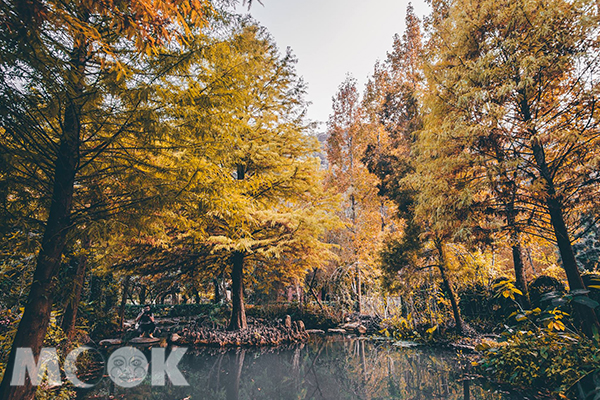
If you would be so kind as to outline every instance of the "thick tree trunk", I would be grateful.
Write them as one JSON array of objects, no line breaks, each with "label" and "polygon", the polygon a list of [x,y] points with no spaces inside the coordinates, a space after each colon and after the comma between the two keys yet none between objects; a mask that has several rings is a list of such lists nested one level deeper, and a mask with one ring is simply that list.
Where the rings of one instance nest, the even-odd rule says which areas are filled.
[{"label": "thick tree trunk", "polygon": [[232,270],[231,274],[232,284],[232,312],[228,330],[233,330],[246,329],[247,325],[243,295],[243,272],[244,254],[235,252],[232,257]]},{"label": "thick tree trunk", "polygon": [[[15,366],[16,348],[31,348],[35,359],[38,359],[48,326],[52,307],[54,284],[60,268],[62,255],[65,247],[67,234],[71,226],[70,220],[73,197],[75,177],[79,162],[80,134],[80,108],[72,101],[66,107],[63,125],[63,130],[55,164],[54,178],[50,208],[32,282],[24,312],[19,324],[12,346],[4,376],[0,388],[0,400],[29,400],[34,398],[35,390],[28,377],[23,386],[9,386]],[[74,64],[78,64],[85,55],[76,52]],[[81,68],[74,67],[79,73]]]},{"label": "thick tree trunk", "polygon": [[118,322],[121,329],[123,329],[125,310],[126,303],[129,291],[130,284],[131,280],[131,275],[130,277],[129,275],[125,277],[123,284],[122,294],[121,301],[118,314],[119,322]]},{"label": "thick tree trunk", "polygon": [[[80,303],[87,269],[87,262],[88,264],[87,254],[84,253],[77,258],[77,268],[72,287],[73,293],[65,307],[61,323],[61,327],[67,339],[67,344],[71,343],[74,337],[78,308]],[[84,240],[83,249],[85,250],[89,249],[89,242]]]},{"label": "thick tree trunk", "polygon": [[460,334],[462,334],[464,330],[464,324],[460,313],[460,309],[458,303],[457,298],[447,273],[444,249],[443,250],[443,245],[440,241],[436,241],[436,246],[438,251],[439,261],[438,268],[440,272],[445,290],[450,300],[457,331]]},{"label": "thick tree trunk", "polygon": [[[563,215],[563,207],[560,201],[549,169],[546,161],[544,149],[539,141],[535,140],[532,149],[541,176],[546,182],[546,202],[555,234],[563,266],[567,277],[570,290],[586,289],[578,268],[571,242]],[[586,305],[575,303],[575,307],[582,330],[588,337],[593,338],[594,329],[600,332],[600,324],[594,310]]]}]

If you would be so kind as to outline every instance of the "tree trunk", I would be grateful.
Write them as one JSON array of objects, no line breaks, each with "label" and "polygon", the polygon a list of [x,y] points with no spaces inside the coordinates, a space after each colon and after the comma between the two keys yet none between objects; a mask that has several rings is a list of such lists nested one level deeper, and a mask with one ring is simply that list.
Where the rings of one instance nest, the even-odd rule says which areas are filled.
[{"label": "tree trunk", "polygon": [[[80,118],[80,106],[74,101],[82,101],[76,97],[81,94],[83,81],[74,83],[73,95],[66,107],[62,128],[62,133],[55,163],[51,203],[33,278],[24,312],[19,324],[13,343],[0,389],[0,400],[29,400],[34,398],[35,389],[27,377],[23,386],[9,386],[13,374],[17,348],[31,348],[35,359],[39,357],[48,325],[52,308],[53,294],[56,278],[60,269],[62,255],[65,247],[67,235],[71,227],[70,221],[76,172],[79,164],[80,134],[81,127]],[[83,59],[86,53],[84,44],[77,42],[73,56],[73,70],[80,80],[83,72]]]},{"label": "tree trunk", "polygon": [[247,325],[243,297],[243,269],[244,255],[241,253],[235,252],[232,257],[232,270],[231,274],[232,284],[232,312],[228,330],[232,331],[235,330],[246,329]]},{"label": "tree trunk", "polygon": [[123,284],[122,294],[121,301],[118,314],[119,322],[118,322],[121,329],[123,329],[124,318],[125,312],[125,308],[128,294],[131,280],[131,276],[129,275],[125,277]]},{"label": "tree trunk", "polygon": [[[68,346],[71,341],[72,341],[74,336],[78,309],[81,299],[87,268],[87,254],[85,253],[77,257],[77,268],[73,283],[73,293],[66,305],[61,323],[61,327],[66,337]],[[85,240],[82,247],[85,250],[89,249],[89,241]]]},{"label": "tree trunk", "polygon": [[528,309],[530,305],[527,280],[526,279],[519,233],[515,220],[516,216],[516,212],[514,206],[514,197],[508,202],[506,212],[507,224],[510,230],[510,236],[512,255],[514,267],[516,286],[523,294],[523,306]]},{"label": "tree trunk", "polygon": [[[580,289],[586,289],[578,268],[571,242],[563,215],[563,207],[557,195],[553,180],[545,158],[545,153],[543,148],[539,141],[535,140],[532,149],[541,176],[546,182],[546,203],[551,218],[551,222],[556,238],[564,270],[567,276],[570,291]],[[600,324],[594,310],[587,306],[579,303],[575,303],[575,308],[582,330],[589,338],[593,337],[594,330],[600,331]]]},{"label": "tree trunk", "polygon": [[447,273],[446,266],[444,250],[441,241],[436,241],[436,245],[438,252],[439,258],[439,262],[438,266],[442,279],[445,290],[450,300],[457,330],[458,334],[462,334],[464,330],[464,324],[462,320],[458,303],[455,293],[453,289]]},{"label": "tree trunk", "polygon": [[357,263],[356,271],[357,273],[357,305],[356,310],[360,315],[362,312],[362,287],[361,289],[362,283],[359,263]]},{"label": "tree trunk", "polygon": [[523,294],[523,303],[524,308],[529,308],[530,304],[527,281],[526,279],[521,246],[518,238],[518,234],[514,230],[511,234],[512,247],[511,245],[513,259],[516,282],[516,286]]},{"label": "tree trunk", "polygon": [[139,299],[140,305],[145,305],[146,301],[146,295],[147,293],[145,285],[141,285],[139,292]]},{"label": "tree trunk", "polygon": [[214,294],[213,303],[216,304],[220,303],[223,297],[223,294],[221,293],[220,286],[219,278],[215,277],[214,279],[213,277]]}]

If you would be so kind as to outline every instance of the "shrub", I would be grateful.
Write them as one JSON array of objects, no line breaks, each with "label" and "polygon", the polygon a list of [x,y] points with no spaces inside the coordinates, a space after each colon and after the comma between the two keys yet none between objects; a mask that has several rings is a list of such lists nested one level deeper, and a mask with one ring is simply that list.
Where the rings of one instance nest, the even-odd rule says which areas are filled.
[{"label": "shrub", "polygon": [[577,335],[570,333],[541,329],[536,331],[518,331],[511,335],[507,341],[493,348],[490,344],[480,345],[476,348],[484,353],[483,359],[478,366],[482,373],[500,383],[505,383],[523,388],[546,388],[554,392],[563,393],[582,377],[591,371],[600,368],[600,350],[590,341]]}]

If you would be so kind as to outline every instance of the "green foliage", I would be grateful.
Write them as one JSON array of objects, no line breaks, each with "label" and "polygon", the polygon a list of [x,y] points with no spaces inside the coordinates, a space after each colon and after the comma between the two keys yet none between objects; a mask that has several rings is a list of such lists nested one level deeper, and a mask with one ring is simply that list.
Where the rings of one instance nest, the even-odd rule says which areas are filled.
[{"label": "green foliage", "polygon": [[[477,350],[483,351],[483,358],[478,365],[479,370],[495,381],[525,388],[546,388],[556,393],[565,393],[574,383],[587,374],[600,368],[600,349],[597,345],[598,335],[592,340],[578,334],[570,313],[562,310],[573,310],[572,304],[577,303],[594,308],[598,307],[598,303],[586,296],[588,291],[577,290],[564,294],[551,292],[544,295],[543,300],[549,306],[544,310],[537,308],[528,311],[521,308],[509,316],[510,326],[502,333],[500,343],[493,344],[485,343],[478,345]],[[497,295],[510,299],[510,293],[515,293],[509,283],[499,282]]]},{"label": "green foliage", "polygon": [[546,388],[558,393],[563,393],[579,379],[591,371],[600,368],[600,349],[589,340],[580,336],[560,331],[545,329],[523,331],[519,330],[510,335],[506,342],[494,347],[487,345],[480,346],[476,349],[484,352],[483,359],[478,366],[480,372],[500,383],[506,383],[526,389],[535,388]]}]

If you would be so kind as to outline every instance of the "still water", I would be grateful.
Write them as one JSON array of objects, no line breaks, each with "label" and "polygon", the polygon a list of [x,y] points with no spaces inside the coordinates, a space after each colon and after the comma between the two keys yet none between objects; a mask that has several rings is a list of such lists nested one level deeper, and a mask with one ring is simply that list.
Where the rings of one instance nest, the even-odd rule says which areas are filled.
[{"label": "still water", "polygon": [[184,387],[167,386],[154,388],[146,381],[136,387],[126,389],[115,385],[105,378],[94,390],[78,397],[89,399],[169,399],[203,400],[222,399],[230,400],[245,399],[418,399],[503,400],[508,398],[501,394],[486,390],[474,382],[461,379],[461,366],[467,362],[455,353],[438,349],[394,346],[390,341],[363,340],[340,337],[312,338],[309,343],[274,349],[235,349],[224,351],[213,349],[190,349],[179,364],[179,368],[191,386]]}]

